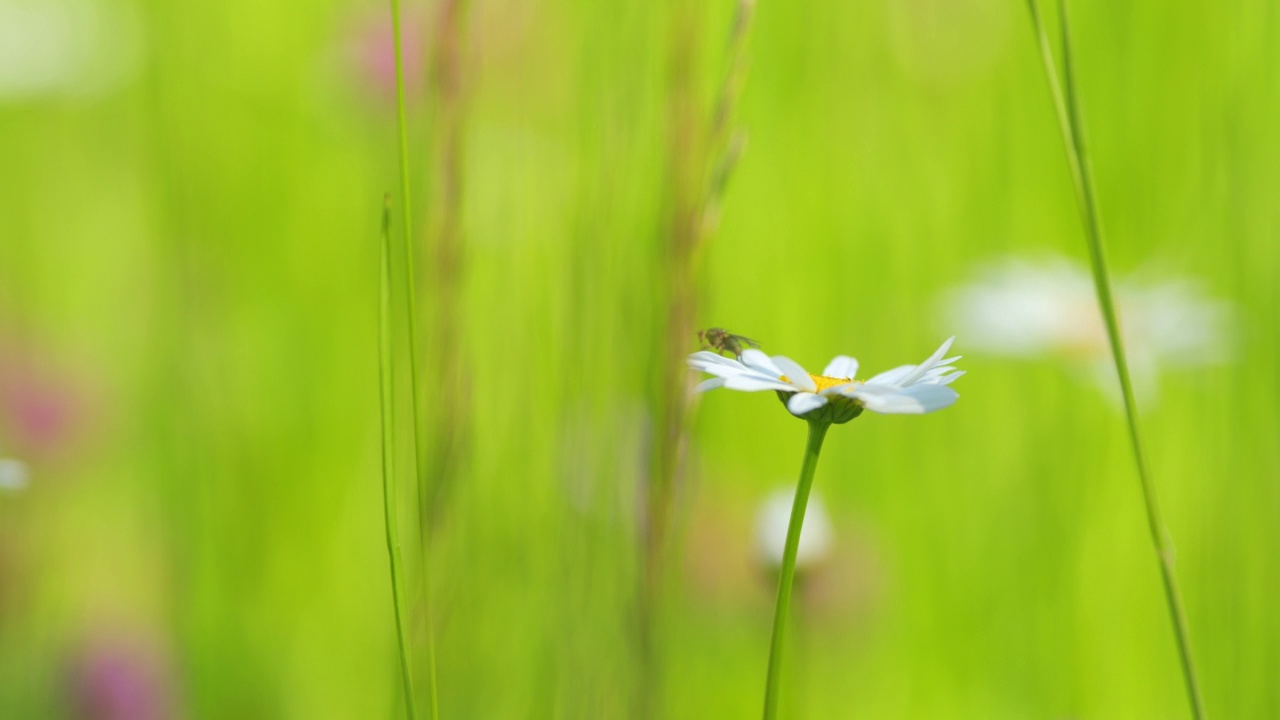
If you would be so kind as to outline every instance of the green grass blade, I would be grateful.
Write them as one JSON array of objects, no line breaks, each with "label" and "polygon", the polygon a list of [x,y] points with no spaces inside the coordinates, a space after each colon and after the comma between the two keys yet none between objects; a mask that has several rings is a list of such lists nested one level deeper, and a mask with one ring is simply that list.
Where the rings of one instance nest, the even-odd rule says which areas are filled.
[{"label": "green grass blade", "polygon": [[1189,633],[1173,566],[1172,550],[1164,527],[1156,490],[1143,447],[1136,404],[1106,261],[1102,227],[1099,215],[1089,159],[1083,137],[1081,115],[1075,83],[1066,0],[1060,0],[1059,9],[1063,61],[1062,82],[1058,78],[1052,52],[1037,1],[1028,1],[1041,58],[1050,88],[1085,230],[1093,279],[1123,397],[1129,435],[1141,486],[1149,533],[1159,561],[1166,602],[1171,618],[1192,714],[1198,720],[1204,717],[1203,705],[1189,640]]},{"label": "green grass blade", "polygon": [[637,610],[639,673],[636,717],[655,717],[661,692],[658,641],[660,606],[668,560],[668,540],[675,510],[675,487],[683,468],[682,451],[688,419],[686,354],[694,338],[707,242],[718,225],[723,192],[745,145],[742,134],[734,132],[733,123],[745,76],[749,33],[754,15],[755,0],[738,0],[726,50],[726,68],[709,115],[698,108],[696,74],[689,61],[697,55],[698,17],[693,5],[679,5],[673,17],[670,61],[675,70],[667,98],[668,147],[667,210],[668,235],[663,249],[664,275],[656,292],[668,299],[669,309],[662,321],[659,373],[648,404],[658,426],[650,460]]},{"label": "green grass blade", "polygon": [[382,432],[382,464],[385,530],[391,577],[394,611],[408,719],[416,720],[417,714],[412,678],[411,663],[404,618],[403,562],[400,548],[395,466],[394,358],[391,333],[390,220],[390,200],[388,196],[384,202],[380,255],[379,332],[379,377]]},{"label": "green grass blade", "polygon": [[747,137],[744,129],[733,127],[749,64],[748,44],[755,13],[756,0],[738,0],[726,50],[727,66],[723,79],[717,91],[709,135],[709,175],[700,210],[699,242],[695,250],[695,268],[701,262],[706,240],[719,226],[722,200],[729,181],[746,147]]},{"label": "green grass blade", "polygon": [[419,550],[423,567],[422,602],[427,649],[427,670],[431,718],[438,718],[438,696],[435,665],[434,640],[430,610],[430,585],[428,535],[426,526],[428,495],[425,458],[423,452],[420,404],[416,300],[416,265],[413,252],[413,232],[406,103],[400,5],[399,0],[391,0],[397,115],[399,161],[403,224],[403,245],[406,285],[406,315],[408,328],[409,372],[414,451],[414,473],[419,514]]},{"label": "green grass blade", "polygon": [[392,15],[398,135],[398,144],[406,282],[406,302],[409,344],[411,401],[412,405],[415,467],[415,476],[417,480],[420,506],[425,507],[426,490],[425,485],[425,461],[421,454],[421,419],[419,408],[417,320],[416,315],[416,267],[413,251],[413,227],[408,145],[401,23],[399,0],[391,0]]}]

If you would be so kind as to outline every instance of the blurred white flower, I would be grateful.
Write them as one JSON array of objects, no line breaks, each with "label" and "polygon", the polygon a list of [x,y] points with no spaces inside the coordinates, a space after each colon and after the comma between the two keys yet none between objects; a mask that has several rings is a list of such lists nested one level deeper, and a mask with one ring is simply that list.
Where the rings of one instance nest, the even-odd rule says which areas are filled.
[{"label": "blurred white flower", "polygon": [[127,78],[137,66],[139,55],[137,22],[117,4],[109,8],[96,0],[0,0],[0,103],[9,100],[61,94],[90,94],[109,88]]},{"label": "blurred white flower", "polygon": [[18,460],[0,458],[0,490],[22,490],[27,486],[28,476],[26,465]]},{"label": "blurred white flower", "polygon": [[[757,515],[754,533],[757,559],[764,566],[775,571],[781,568],[794,496],[794,488],[783,488],[773,492],[763,502]],[[798,570],[820,564],[830,553],[834,537],[831,521],[822,502],[816,493],[811,493],[799,540],[796,562]]]},{"label": "blurred white flower", "polygon": [[722,387],[743,391],[775,390],[793,415],[807,419],[836,423],[848,422],[866,409],[885,414],[921,414],[948,407],[956,401],[958,394],[947,385],[965,373],[949,365],[959,357],[942,359],[955,338],[950,338],[923,364],[900,366],[864,381],[854,380],[859,364],[853,357],[838,356],[829,363],[820,375],[811,374],[791,359],[779,355],[771,357],[756,349],[745,350],[736,361],[706,350],[690,355],[689,364],[693,369],[717,376],[698,385],[699,392]]},{"label": "blurred white flower", "polygon": [[[1088,268],[1057,256],[1039,259],[1008,258],[992,262],[978,270],[973,281],[946,292],[941,304],[943,322],[958,329],[973,346],[995,354],[1026,358],[1056,353],[1079,363],[1114,397],[1118,397],[1118,386],[1105,329]],[[1230,357],[1230,304],[1207,297],[1195,283],[1185,279],[1151,282],[1132,276],[1115,279],[1114,292],[1135,391],[1151,399],[1159,367],[1198,366],[1222,361]]]}]

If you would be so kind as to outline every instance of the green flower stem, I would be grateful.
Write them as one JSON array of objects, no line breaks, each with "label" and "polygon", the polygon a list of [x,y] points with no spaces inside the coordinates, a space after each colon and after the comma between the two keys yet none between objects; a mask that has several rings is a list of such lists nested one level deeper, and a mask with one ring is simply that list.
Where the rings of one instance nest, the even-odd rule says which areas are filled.
[{"label": "green flower stem", "polygon": [[1136,463],[1150,537],[1160,566],[1166,602],[1179,654],[1191,712],[1196,720],[1204,718],[1203,704],[1190,645],[1189,632],[1173,566],[1172,549],[1163,525],[1155,484],[1146,460],[1138,424],[1138,414],[1105,257],[1102,226],[1097,206],[1090,163],[1083,136],[1080,108],[1075,87],[1070,38],[1065,0],[1058,5],[1063,59],[1062,82],[1058,77],[1050,44],[1036,0],[1027,0],[1044,69],[1054,104],[1085,230],[1095,288],[1122,393],[1132,449]]},{"label": "green flower stem", "polygon": [[777,717],[779,684],[781,673],[783,644],[793,585],[799,540],[815,471],[823,442],[830,423],[819,421],[810,421],[807,445],[803,463],[794,498],[782,563],[774,620],[767,678],[763,716],[765,720],[772,720]]}]

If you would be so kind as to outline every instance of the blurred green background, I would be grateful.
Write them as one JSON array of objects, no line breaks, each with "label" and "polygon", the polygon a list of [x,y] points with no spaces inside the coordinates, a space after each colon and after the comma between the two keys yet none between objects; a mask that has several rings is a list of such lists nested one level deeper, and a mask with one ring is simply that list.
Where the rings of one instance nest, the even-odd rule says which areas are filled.
[{"label": "blurred green background", "polygon": [[[29,487],[0,493],[0,718],[364,718],[402,713],[382,520],[377,370],[378,219],[384,191],[398,191],[394,106],[387,79],[388,7],[368,2],[0,0],[0,454],[28,464]],[[405,6],[419,285],[424,323],[454,322],[457,365],[445,374],[429,346],[420,375],[432,433],[462,437],[431,531],[431,599],[443,718],[628,717],[646,693],[655,718],[753,717],[760,710],[774,585],[752,560],[752,520],[762,497],[795,480],[806,430],[770,396],[717,392],[695,401],[656,622],[656,681],[641,687],[635,630],[642,508],[653,431],[652,380],[667,356],[669,188],[683,158],[671,154],[673,88],[691,87],[695,117],[707,116],[722,74],[735,3],[470,0],[455,28],[461,94],[443,98],[431,70],[443,36],[438,3]],[[790,718],[1184,718],[1184,695],[1121,414],[1053,357],[1014,361],[965,348],[959,404],[924,418],[867,415],[830,433],[815,485],[831,513],[837,542],[825,566],[801,586],[782,706]],[[987,0],[759,3],[737,123],[749,134],[697,281],[696,326],[724,325],[818,370],[833,354],[855,354],[868,374],[925,358],[952,330],[938,319],[938,296],[991,256],[1049,251],[1083,259],[1084,244],[1060,141],[1023,2]],[[1231,363],[1160,377],[1160,399],[1142,418],[1171,533],[1211,717],[1280,717],[1280,565],[1280,330],[1280,7],[1266,1],[1079,3],[1072,4],[1080,86],[1114,269],[1123,274],[1154,260],[1235,303],[1237,344]],[[458,113],[460,262],[441,301],[430,240],[451,206],[441,198],[441,116]]]}]

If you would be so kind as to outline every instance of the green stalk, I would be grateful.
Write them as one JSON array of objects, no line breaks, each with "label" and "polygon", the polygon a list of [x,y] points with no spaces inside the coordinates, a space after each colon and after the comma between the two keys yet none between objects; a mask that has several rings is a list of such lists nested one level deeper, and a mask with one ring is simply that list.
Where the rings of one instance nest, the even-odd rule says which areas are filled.
[{"label": "green stalk", "polygon": [[640,676],[635,717],[652,718],[660,695],[660,652],[657,635],[669,529],[675,508],[675,489],[682,467],[680,447],[685,441],[687,417],[685,353],[694,333],[699,304],[699,287],[708,241],[718,223],[723,192],[742,151],[744,139],[733,131],[733,123],[746,72],[748,41],[756,0],[738,0],[728,41],[726,72],[717,90],[714,110],[705,127],[697,109],[696,77],[693,68],[699,34],[697,4],[677,3],[673,19],[671,54],[674,81],[668,97],[669,148],[668,169],[669,234],[663,252],[663,293],[670,298],[662,335],[664,360],[649,405],[659,424],[651,458],[637,615]]},{"label": "green stalk", "polygon": [[427,652],[427,669],[431,718],[438,718],[438,699],[434,645],[434,636],[430,614],[429,553],[425,523],[428,496],[425,469],[426,463],[422,455],[421,433],[421,414],[419,409],[418,354],[415,281],[416,271],[412,247],[413,241],[410,181],[401,21],[399,0],[391,0],[391,9],[395,66],[400,180],[403,210],[405,275],[406,279],[406,313],[408,328],[409,369],[414,451],[414,471],[420,517],[419,540],[423,571],[423,602]]},{"label": "green stalk", "polygon": [[703,261],[708,240],[719,226],[723,197],[729,181],[745,149],[746,133],[744,129],[734,127],[735,116],[746,78],[748,66],[748,42],[754,17],[756,0],[738,0],[728,43],[726,72],[718,90],[709,133],[708,181],[702,197],[692,264],[696,270]]},{"label": "green stalk", "polygon": [[399,130],[399,168],[401,172],[401,202],[404,219],[404,272],[407,278],[406,287],[408,319],[408,354],[410,390],[413,394],[413,456],[420,503],[425,501],[425,484],[421,470],[425,465],[420,454],[419,439],[421,427],[420,399],[417,395],[417,301],[412,279],[416,276],[417,265],[413,264],[413,209],[408,178],[408,124],[404,118],[404,57],[401,45],[401,23],[399,19],[399,0],[392,0],[392,33],[396,50],[396,117]]},{"label": "green stalk", "polygon": [[783,644],[793,585],[798,546],[809,496],[818,459],[825,436],[831,424],[819,421],[810,421],[808,439],[803,463],[794,498],[785,546],[774,618],[763,714],[764,720],[773,720],[777,717],[779,685],[781,673]]},{"label": "green stalk", "polygon": [[403,605],[403,563],[400,549],[394,465],[395,446],[394,391],[394,356],[391,338],[390,217],[390,196],[384,200],[380,257],[379,346],[379,376],[382,431],[383,491],[386,540],[391,574],[394,612],[408,719],[413,720],[417,717],[407,636],[405,629]]},{"label": "green stalk", "polygon": [[1163,523],[1154,482],[1147,463],[1139,430],[1138,414],[1105,257],[1102,227],[1097,207],[1090,163],[1083,137],[1080,109],[1075,87],[1066,2],[1062,0],[1059,5],[1063,62],[1063,82],[1059,83],[1052,52],[1036,0],[1028,0],[1041,58],[1050,88],[1085,230],[1094,283],[1123,397],[1130,439],[1140,482],[1150,537],[1159,562],[1167,607],[1171,618],[1192,715],[1198,720],[1204,717],[1203,704],[1190,645],[1188,629],[1174,570],[1172,549]]}]

